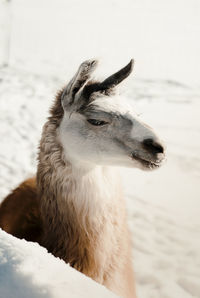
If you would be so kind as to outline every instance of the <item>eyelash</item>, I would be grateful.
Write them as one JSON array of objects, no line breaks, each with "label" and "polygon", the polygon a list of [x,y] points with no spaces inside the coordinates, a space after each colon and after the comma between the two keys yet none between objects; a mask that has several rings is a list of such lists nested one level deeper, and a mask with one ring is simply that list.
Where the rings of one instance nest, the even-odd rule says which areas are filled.
[{"label": "eyelash", "polygon": [[107,124],[109,123],[104,121],[93,119],[87,119],[87,120],[91,125],[98,126],[102,126],[106,124]]}]

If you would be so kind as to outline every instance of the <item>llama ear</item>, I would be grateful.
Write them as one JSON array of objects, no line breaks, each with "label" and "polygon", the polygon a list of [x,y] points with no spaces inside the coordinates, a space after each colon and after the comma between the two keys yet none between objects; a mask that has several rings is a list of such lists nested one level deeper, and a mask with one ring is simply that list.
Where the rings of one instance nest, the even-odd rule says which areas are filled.
[{"label": "llama ear", "polygon": [[129,63],[124,67],[117,72],[112,75],[106,79],[101,83],[100,82],[99,88],[103,90],[106,90],[111,88],[114,87],[120,83],[129,76],[133,69],[134,64],[134,60],[132,58]]},{"label": "llama ear", "polygon": [[62,95],[61,96],[61,100],[64,108],[65,107],[72,104],[73,104],[76,93],[83,87],[86,82],[90,79],[91,75],[96,68],[98,61],[96,60],[87,60],[81,64],[77,72],[63,91]]},{"label": "llama ear", "polygon": [[87,84],[85,87],[83,91],[85,97],[88,98],[89,98],[92,93],[100,91],[100,92],[104,91],[108,91],[113,88],[120,83],[129,76],[133,69],[134,64],[134,60],[132,58],[131,60],[126,66],[103,81],[104,82],[99,83],[95,83],[87,86]]}]

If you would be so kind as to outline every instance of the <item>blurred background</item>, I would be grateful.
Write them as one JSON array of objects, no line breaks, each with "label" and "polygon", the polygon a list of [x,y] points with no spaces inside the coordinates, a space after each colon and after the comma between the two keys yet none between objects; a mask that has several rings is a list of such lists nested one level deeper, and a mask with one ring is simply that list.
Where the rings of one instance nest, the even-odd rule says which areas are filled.
[{"label": "blurred background", "polygon": [[144,120],[154,128],[166,142],[168,160],[162,168],[152,173],[142,172],[135,169],[120,169],[124,185],[129,215],[129,221],[133,237],[133,251],[138,293],[138,298],[177,298],[200,297],[200,163],[200,81],[200,0],[194,0],[92,0],[0,0],[0,133],[1,137],[0,158],[0,197],[1,201],[19,182],[35,173],[37,149],[42,127],[55,94],[72,76],[81,62],[89,58],[97,57],[101,62],[96,76],[105,77],[125,65],[133,57],[135,61],[134,74],[122,85],[121,89]]}]

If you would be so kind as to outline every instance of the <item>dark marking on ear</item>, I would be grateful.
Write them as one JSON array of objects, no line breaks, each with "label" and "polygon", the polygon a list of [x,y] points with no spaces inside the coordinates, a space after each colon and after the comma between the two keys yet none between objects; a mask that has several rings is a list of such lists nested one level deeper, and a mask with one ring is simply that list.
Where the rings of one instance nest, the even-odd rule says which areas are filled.
[{"label": "dark marking on ear", "polygon": [[103,90],[111,88],[119,84],[120,83],[129,76],[132,71],[134,63],[134,61],[132,58],[131,61],[123,68],[114,74],[109,77],[105,80],[99,85],[100,90]]},{"label": "dark marking on ear", "polygon": [[110,95],[109,94],[114,87],[120,83],[129,76],[132,71],[134,63],[134,61],[132,58],[131,61],[123,68],[117,72],[106,79],[102,82],[99,82],[88,84],[85,86],[83,91],[82,94],[85,99],[89,99],[92,93],[97,92],[102,92],[106,95]]}]

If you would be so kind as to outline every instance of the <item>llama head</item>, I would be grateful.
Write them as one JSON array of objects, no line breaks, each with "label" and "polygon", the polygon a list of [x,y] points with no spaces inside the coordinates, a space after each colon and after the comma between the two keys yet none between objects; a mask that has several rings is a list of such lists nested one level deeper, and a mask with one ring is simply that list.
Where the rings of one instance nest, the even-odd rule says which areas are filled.
[{"label": "llama head", "polygon": [[163,145],[157,136],[149,126],[140,121],[130,105],[128,104],[123,96],[116,95],[114,91],[119,83],[125,79],[131,72],[133,67],[133,60],[127,65],[119,71],[109,77],[102,82],[91,82],[91,76],[97,65],[97,60],[89,60],[82,63],[75,75],[63,91],[61,98],[64,114],[60,125],[58,129],[59,133],[59,138],[64,150],[67,159],[72,162],[78,164],[85,163],[89,165],[111,165],[131,167],[135,167],[143,169],[153,169],[159,167],[164,159],[164,149]]}]

